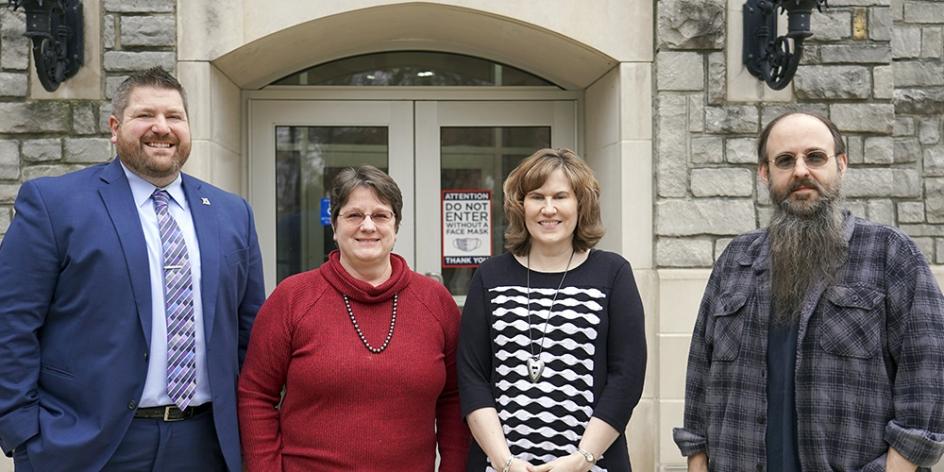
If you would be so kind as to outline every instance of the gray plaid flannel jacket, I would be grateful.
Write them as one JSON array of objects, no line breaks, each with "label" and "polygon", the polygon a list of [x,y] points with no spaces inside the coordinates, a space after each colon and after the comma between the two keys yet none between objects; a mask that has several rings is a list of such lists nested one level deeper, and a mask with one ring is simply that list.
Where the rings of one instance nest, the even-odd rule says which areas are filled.
[{"label": "gray plaid flannel jacket", "polygon": [[[802,468],[806,471],[883,471],[886,451],[891,446],[912,462],[924,468],[935,464],[944,452],[944,298],[924,258],[912,240],[898,230],[846,215],[844,229],[849,245],[848,259],[831,285],[812,288],[801,311],[795,375],[798,445]],[[700,307],[689,354],[683,428],[674,429],[674,440],[684,456],[707,452],[711,471],[763,471],[766,466],[766,362],[770,293],[769,246],[766,230],[759,230],[734,238],[716,263]]]}]

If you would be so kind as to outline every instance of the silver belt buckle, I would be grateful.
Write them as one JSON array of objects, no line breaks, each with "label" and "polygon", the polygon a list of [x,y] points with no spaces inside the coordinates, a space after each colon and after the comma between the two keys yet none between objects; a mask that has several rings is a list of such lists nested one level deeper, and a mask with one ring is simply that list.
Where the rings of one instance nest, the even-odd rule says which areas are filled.
[{"label": "silver belt buckle", "polygon": [[164,408],[163,421],[170,422],[181,421],[185,419],[183,416],[183,412],[181,409],[181,417],[177,418],[170,418],[171,408],[177,408],[174,406],[165,406]]}]

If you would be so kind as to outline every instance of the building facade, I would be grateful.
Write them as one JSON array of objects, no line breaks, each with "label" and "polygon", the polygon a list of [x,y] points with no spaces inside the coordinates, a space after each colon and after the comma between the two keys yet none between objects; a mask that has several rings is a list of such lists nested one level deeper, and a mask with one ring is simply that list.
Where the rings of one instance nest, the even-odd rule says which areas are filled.
[{"label": "building facade", "polygon": [[[621,253],[632,263],[646,306],[649,366],[643,398],[634,413],[627,436],[636,471],[684,470],[684,460],[671,440],[671,427],[681,424],[686,358],[697,307],[713,261],[734,235],[765,225],[772,211],[765,188],[757,182],[754,138],[763,126],[783,110],[812,110],[831,117],[848,137],[850,167],[844,187],[853,213],[901,228],[916,240],[941,280],[944,249],[944,2],[925,0],[830,0],[828,9],[813,14],[813,33],[794,81],[784,91],[771,91],[742,67],[742,0],[523,1],[471,0],[413,2],[373,0],[332,1],[230,0],[217,2],[162,0],[85,0],[85,66],[54,93],[44,91],[33,72],[23,13],[0,1],[0,235],[8,228],[19,183],[35,177],[59,174],[113,158],[107,123],[112,92],[129,72],[157,65],[175,72],[187,89],[194,146],[185,171],[248,198],[255,209],[269,290],[285,275],[319,265],[332,240],[321,219],[326,183],[340,167],[369,162],[388,170],[404,190],[404,217],[396,248],[416,270],[440,277],[461,303],[474,258],[502,252],[501,181],[520,159],[539,147],[571,147],[587,159],[602,184],[603,219],[609,232],[599,246]],[[448,229],[461,215],[446,204],[457,192],[489,209],[488,221],[462,233]]]}]

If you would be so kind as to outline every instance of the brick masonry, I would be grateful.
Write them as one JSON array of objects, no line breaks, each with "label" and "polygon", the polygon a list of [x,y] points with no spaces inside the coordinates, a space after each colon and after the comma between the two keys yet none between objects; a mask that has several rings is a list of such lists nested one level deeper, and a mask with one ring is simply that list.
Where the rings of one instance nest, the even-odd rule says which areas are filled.
[{"label": "brick masonry", "polygon": [[176,0],[102,0],[101,31],[85,31],[87,39],[96,36],[103,46],[103,67],[101,71],[101,100],[38,100],[30,98],[29,70],[31,45],[23,35],[25,28],[25,15],[22,9],[13,12],[7,0],[0,0],[0,237],[7,230],[12,212],[13,202],[22,182],[35,177],[57,175],[109,160],[113,153],[107,121],[111,109],[109,101],[114,90],[129,72],[158,65],[174,72],[176,64]]},{"label": "brick masonry", "polygon": [[[806,109],[829,116],[846,135],[850,169],[843,184],[847,207],[855,214],[882,223],[899,226],[913,236],[932,263],[944,263],[944,128],[944,3],[932,0],[830,0],[828,10],[813,13],[812,36],[792,86],[794,98],[791,102],[729,102],[726,97],[724,48],[731,40],[717,22],[717,2],[689,0],[657,1],[655,135],[657,156],[656,261],[660,267],[709,267],[734,235],[766,224],[772,212],[765,186],[757,182],[755,139],[760,129],[781,112]],[[704,98],[704,103],[692,103],[692,97]],[[703,66],[705,71],[681,69]],[[700,88],[694,82],[704,76]]]}]

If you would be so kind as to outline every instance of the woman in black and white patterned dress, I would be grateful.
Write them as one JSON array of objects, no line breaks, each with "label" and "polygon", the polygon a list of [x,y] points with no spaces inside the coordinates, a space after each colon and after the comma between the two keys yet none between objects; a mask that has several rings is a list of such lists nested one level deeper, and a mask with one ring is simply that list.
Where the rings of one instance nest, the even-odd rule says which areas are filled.
[{"label": "woman in black and white patterned dress", "polygon": [[624,430],[643,389],[646,360],[643,308],[629,263],[618,254],[592,249],[603,235],[599,204],[599,185],[586,163],[570,150],[542,149],[524,161],[504,181],[507,252],[483,263],[474,274],[462,317],[457,365],[462,409],[477,443],[471,447],[467,470],[507,472],[631,471]]}]

